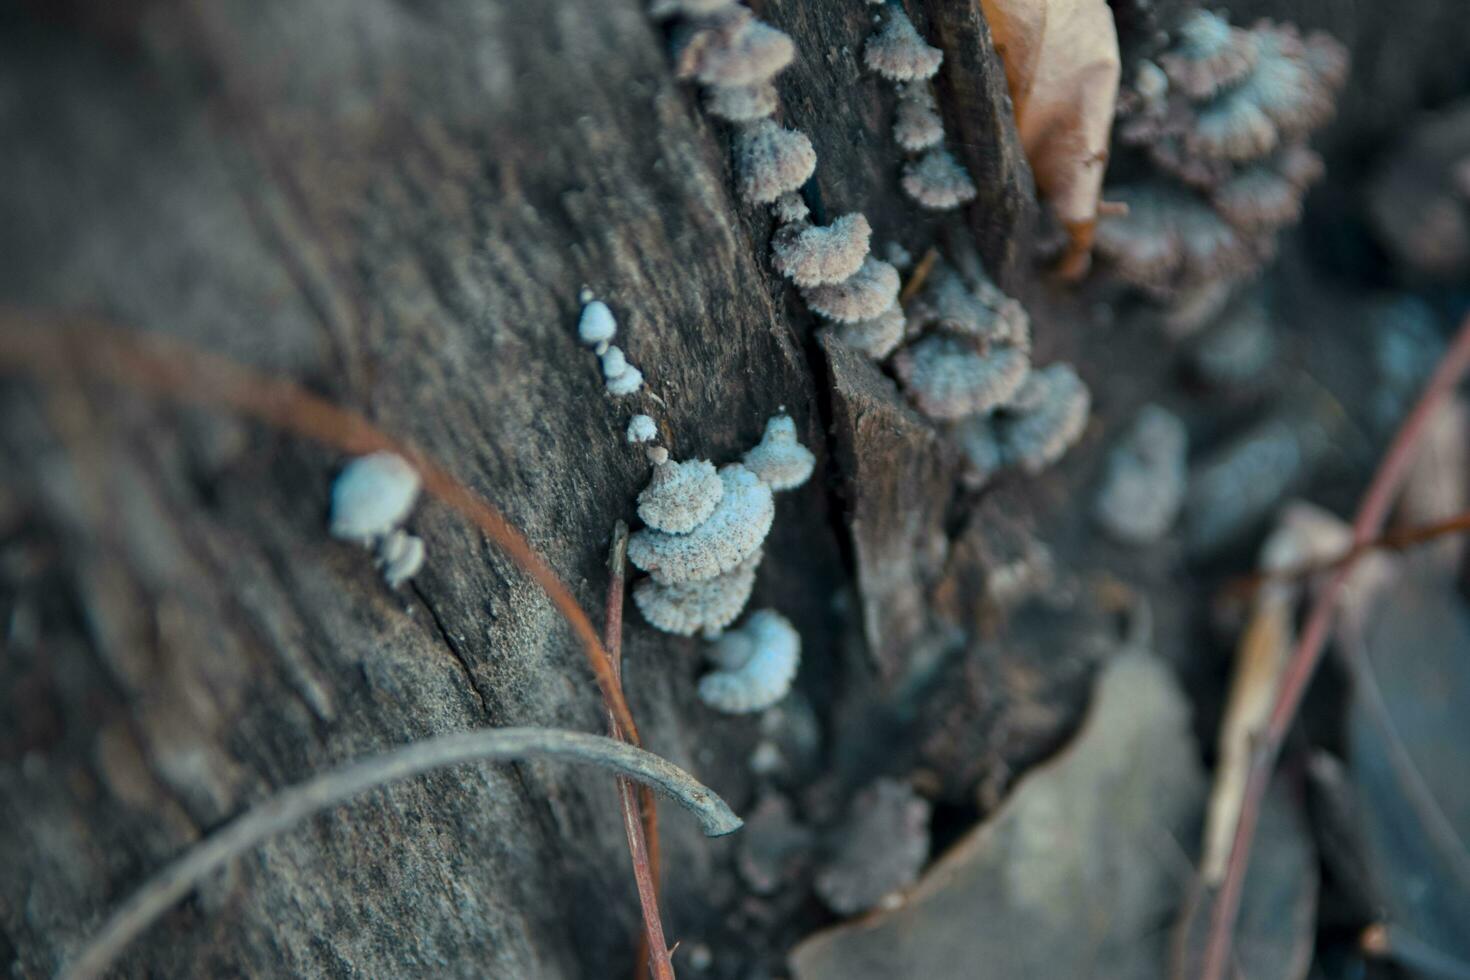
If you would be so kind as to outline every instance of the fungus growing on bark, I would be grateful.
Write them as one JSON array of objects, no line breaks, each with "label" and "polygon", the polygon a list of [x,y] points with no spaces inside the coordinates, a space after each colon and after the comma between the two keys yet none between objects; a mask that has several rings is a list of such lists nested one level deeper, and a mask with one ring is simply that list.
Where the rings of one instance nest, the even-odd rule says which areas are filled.
[{"label": "fungus growing on bark", "polygon": [[716,669],[701,678],[698,689],[700,698],[708,705],[722,712],[740,714],[763,710],[779,701],[789,690],[798,668],[800,656],[800,636],[789,621],[773,610],[760,610],[750,616],[743,625],[722,635],[707,649],[707,656]]},{"label": "fungus growing on bark", "polygon": [[798,441],[794,420],[787,414],[771,416],[768,421],[761,441],[743,456],[744,466],[774,491],[782,491],[799,487],[809,479],[815,465],[815,456]]},{"label": "fungus growing on bark", "polygon": [[1320,156],[1303,145],[1294,144],[1284,148],[1271,158],[1242,169],[1213,191],[1211,199],[1217,212],[1231,225],[1248,232],[1273,231],[1300,219],[1302,201],[1306,188],[1322,176],[1324,169]]},{"label": "fungus growing on bark", "polygon": [[876,317],[851,323],[838,324],[836,328],[837,336],[845,343],[875,360],[882,360],[892,353],[903,339],[906,320],[903,308],[896,302]]},{"label": "fungus growing on bark", "polygon": [[1163,537],[1175,521],[1182,505],[1187,485],[1187,433],[1183,424],[1176,416],[1157,405],[1147,405],[1141,411],[1130,428],[1109,455],[1105,477],[1094,507],[1094,516],[1099,525],[1113,538],[1125,544],[1147,545]]},{"label": "fungus growing on bark", "polygon": [[888,263],[868,255],[854,274],[842,281],[812,287],[801,291],[806,303],[817,314],[833,321],[848,323],[870,319],[885,311],[896,301],[900,286],[900,277],[897,270]]},{"label": "fungus growing on bark", "polygon": [[658,437],[658,431],[656,423],[649,415],[639,414],[632,417],[626,431],[626,438],[629,443],[636,444],[649,442]]},{"label": "fungus growing on bark", "polygon": [[641,579],[633,589],[634,600],[646,620],[657,629],[676,635],[691,636],[700,631],[710,640],[737,618],[749,599],[762,555],[759,549],[730,571],[702,581],[671,584],[662,584],[651,578]]},{"label": "fungus growing on bark", "polygon": [[864,215],[856,213],[841,216],[825,227],[794,223],[783,226],[775,235],[772,244],[774,268],[799,286],[805,288],[846,280],[859,271],[868,253],[871,228]]},{"label": "fungus growing on bark", "polygon": [[943,52],[925,42],[902,9],[897,6],[890,6],[884,23],[866,42],[864,50],[864,62],[869,69],[892,81],[905,82],[933,78],[943,60]]},{"label": "fungus growing on bark", "polygon": [[974,199],[977,193],[976,186],[967,172],[947,150],[936,148],[928,151],[919,159],[905,163],[900,183],[905,192],[920,205],[931,210],[949,210]]},{"label": "fungus growing on bark", "polygon": [[972,340],[943,334],[932,334],[921,339],[894,355],[893,366],[908,396],[921,411],[934,419],[956,419],[989,411],[1009,401],[1026,381],[1029,363],[1026,351],[1000,345],[983,353]]},{"label": "fungus growing on bark", "polygon": [[333,537],[368,545],[393,531],[407,516],[415,504],[421,485],[420,476],[402,456],[384,451],[357,457],[346,465],[333,484],[329,530]]},{"label": "fungus growing on bark", "polygon": [[579,339],[582,344],[593,348],[601,356],[607,349],[607,344],[616,336],[616,321],[609,307],[600,300],[591,300],[584,305],[580,318],[578,328]]},{"label": "fungus growing on bark", "polygon": [[607,391],[616,396],[625,396],[634,393],[642,386],[643,376],[640,370],[628,363],[621,349],[615,345],[602,350],[601,363]]},{"label": "fungus growing on bark", "polygon": [[1001,292],[991,281],[983,278],[973,290],[959,274],[947,266],[940,266],[933,271],[925,291],[923,304],[916,308],[916,323],[935,326],[948,332],[977,339],[985,343],[1003,343],[1026,350],[1030,348],[1029,316],[1019,302]]},{"label": "fungus growing on bark", "polygon": [[939,146],[943,141],[945,133],[933,96],[925,86],[905,86],[899,99],[892,131],[895,141],[906,151],[915,153]]},{"label": "fungus growing on bark", "polygon": [[931,806],[906,783],[881,778],[865,788],[852,802],[849,819],[837,832],[837,844],[830,860],[819,871],[814,882],[816,891],[829,908],[841,915],[851,915],[878,907],[892,894],[914,883],[929,854]]},{"label": "fungus growing on bark", "polygon": [[800,131],[785,129],[767,118],[740,127],[735,139],[735,166],[740,194],[748,204],[772,203],[785,194],[797,190],[811,177],[816,165],[816,154],[809,139]]},{"label": "fungus growing on bark", "polygon": [[424,542],[419,538],[404,531],[400,528],[393,531],[384,538],[378,548],[377,562],[386,583],[391,589],[397,589],[420,571],[425,561],[426,553]]},{"label": "fungus growing on bark", "polygon": [[674,534],[685,534],[708,519],[720,501],[723,493],[722,481],[709,460],[691,460],[683,462],[666,461],[656,466],[649,483],[639,494],[637,508],[640,518],[651,527]]},{"label": "fungus growing on bark", "polygon": [[995,416],[996,431],[1002,445],[1006,462],[1031,475],[1037,474],[1058,460],[1082,434],[1090,413],[1090,392],[1069,364],[1053,364],[1045,368],[1031,371],[1015,397]]},{"label": "fungus growing on bark", "polygon": [[810,211],[799,193],[789,192],[778,198],[772,206],[772,212],[778,223],[783,225],[803,222],[808,218]]},{"label": "fungus growing on bark", "polygon": [[640,529],[629,538],[628,559],[663,585],[706,580],[730,571],[755,553],[768,534],[774,515],[772,491],[751,472],[739,464],[729,464],[718,470],[723,495],[707,519],[687,533],[676,534],[651,528]]},{"label": "fungus growing on bark", "polygon": [[1229,388],[1258,386],[1269,377],[1271,369],[1277,358],[1275,336],[1263,304],[1256,297],[1246,297],[1225,312],[1193,346],[1189,356],[1190,364],[1195,374],[1206,384]]},{"label": "fungus growing on bark", "polygon": [[1127,205],[1128,213],[1100,219],[1095,240],[1095,252],[1109,261],[1121,279],[1161,297],[1171,297],[1184,288],[1210,280],[1244,275],[1257,260],[1248,243],[1220,215],[1199,198],[1183,190],[1160,185],[1148,184],[1114,188],[1108,196]]},{"label": "fungus growing on bark", "polygon": [[1206,10],[1197,10],[1185,17],[1179,28],[1179,40],[1173,49],[1159,58],[1159,65],[1172,84],[1194,99],[1206,99],[1214,95],[1220,88],[1237,83],[1251,71],[1257,59],[1257,49],[1251,33],[1232,26],[1223,17]]},{"label": "fungus growing on bark", "polygon": [[705,93],[705,110],[711,114],[731,122],[749,122],[768,117],[774,113],[778,104],[778,96],[775,88],[768,80],[748,85],[731,86],[727,85],[710,86]]},{"label": "fungus growing on bark", "polygon": [[696,80],[702,84],[714,86],[743,86],[768,81],[789,65],[794,56],[794,44],[785,33],[757,19],[748,7],[732,3],[676,32],[676,77]]}]

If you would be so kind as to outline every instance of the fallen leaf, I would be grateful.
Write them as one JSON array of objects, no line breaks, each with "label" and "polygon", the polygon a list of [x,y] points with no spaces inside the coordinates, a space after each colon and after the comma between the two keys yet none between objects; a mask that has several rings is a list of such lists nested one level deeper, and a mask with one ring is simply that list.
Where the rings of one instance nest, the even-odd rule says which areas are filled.
[{"label": "fallen leaf", "polygon": [[1070,237],[1070,246],[1061,266],[1064,275],[1077,276],[1085,272],[1090,255],[1120,77],[1120,59],[1115,26],[1107,0],[979,0],[1007,74],[1019,136],[1039,188]]},{"label": "fallen leaf", "polygon": [[873,980],[877,978],[1084,977],[1148,980],[1164,975],[1168,922],[1180,900],[1188,870],[1181,850],[1193,837],[1205,791],[1190,727],[1188,704],[1165,665],[1152,655],[1128,652],[1104,667],[1082,730],[1062,753],[1028,773],[992,818],[968,834],[919,881],[900,907],[818,933],[795,948],[789,961],[798,980]]}]

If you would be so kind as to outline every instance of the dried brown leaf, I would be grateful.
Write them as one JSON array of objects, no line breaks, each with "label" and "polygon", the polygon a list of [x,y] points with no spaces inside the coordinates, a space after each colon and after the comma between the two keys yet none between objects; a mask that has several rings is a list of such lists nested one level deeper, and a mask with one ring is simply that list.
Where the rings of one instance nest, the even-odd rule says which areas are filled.
[{"label": "dried brown leaf", "polygon": [[980,0],[998,52],[1004,62],[1020,139],[1040,189],[1070,237],[1070,250],[1063,263],[1065,272],[1080,274],[1086,267],[1096,221],[1120,74],[1120,58],[1114,21],[1106,0]]}]

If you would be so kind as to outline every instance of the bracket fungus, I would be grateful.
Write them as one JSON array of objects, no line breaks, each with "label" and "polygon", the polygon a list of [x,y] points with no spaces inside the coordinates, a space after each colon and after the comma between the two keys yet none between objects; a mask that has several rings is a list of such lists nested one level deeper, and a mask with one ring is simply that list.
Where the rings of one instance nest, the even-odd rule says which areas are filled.
[{"label": "bracket fungus", "polygon": [[654,468],[649,484],[638,495],[637,511],[641,519],[653,528],[674,534],[685,534],[707,520],[720,502],[724,491],[721,480],[713,464],[706,459],[681,462],[666,460]]},{"label": "bracket fungus", "polygon": [[988,279],[983,279],[973,288],[956,272],[947,266],[938,266],[932,272],[921,302],[914,303],[911,323],[915,326],[934,326],[949,333],[971,337],[985,343],[1003,343],[1026,350],[1030,350],[1030,326],[1029,316],[1019,302],[1005,294]]},{"label": "bracket fungus", "polygon": [[774,113],[778,105],[778,93],[769,80],[746,85],[715,85],[706,89],[704,102],[706,111],[715,116],[731,122],[749,122],[769,117]]},{"label": "bracket fungus", "polygon": [[683,27],[676,36],[676,75],[682,79],[692,79],[709,86],[743,86],[768,81],[791,63],[795,53],[792,39],[783,32],[757,19],[751,10],[743,5],[733,3],[723,6]]},{"label": "bracket fungus", "polygon": [[773,266],[799,287],[807,288],[846,280],[860,270],[868,254],[871,228],[865,216],[859,213],[840,216],[826,226],[813,226],[798,222],[787,224],[778,230],[772,242]]},{"label": "bracket fungus", "polygon": [[917,203],[930,210],[949,210],[973,200],[977,194],[977,188],[970,176],[949,151],[941,148],[928,150],[918,161],[910,161],[904,165],[900,183],[904,191]]},{"label": "bracket fungus", "polygon": [[423,540],[399,528],[393,531],[381,540],[377,554],[377,563],[385,581],[391,589],[397,589],[420,571],[425,561],[426,552]]},{"label": "bracket fungus", "polygon": [[879,315],[897,301],[900,285],[899,271],[887,263],[868,254],[855,274],[839,282],[820,285],[804,290],[802,294],[808,306],[817,314],[827,319],[847,323],[870,319]]},{"label": "bracket fungus", "polygon": [[943,334],[931,334],[906,347],[894,356],[893,367],[909,397],[919,409],[932,418],[950,420],[986,412],[1005,404],[1017,393],[1027,378],[1029,359],[1025,350],[1000,345],[983,352],[972,340]]},{"label": "bracket fungus", "polygon": [[924,86],[907,86],[900,94],[892,131],[894,139],[905,151],[917,153],[940,145],[944,141],[945,132],[933,95]]},{"label": "bracket fungus", "polygon": [[384,451],[357,457],[346,465],[333,484],[330,523],[330,532],[334,537],[367,545],[392,532],[407,516],[416,502],[421,486],[420,476],[410,463],[397,454]]},{"label": "bracket fungus", "polygon": [[761,441],[743,456],[743,464],[774,491],[782,491],[799,487],[809,479],[815,465],[815,455],[798,441],[794,420],[787,414],[771,416],[768,421]]},{"label": "bracket fungus", "polygon": [[662,584],[651,578],[641,579],[633,589],[634,600],[646,620],[657,629],[676,635],[691,636],[700,632],[708,639],[713,639],[739,616],[750,598],[762,552],[758,550],[730,571],[702,581],[668,584]]},{"label": "bracket fungus", "polygon": [[628,549],[629,561],[663,585],[702,581],[730,571],[757,551],[768,533],[774,516],[772,490],[741,464],[729,464],[718,470],[723,494],[707,519],[687,533],[678,534],[651,528],[640,529],[631,536]]},{"label": "bracket fungus", "polygon": [[1113,538],[1121,543],[1140,546],[1159,540],[1166,534],[1179,514],[1187,487],[1187,433],[1182,422],[1166,409],[1152,404],[1144,407],[1126,433],[1109,455],[1104,479],[1094,507],[1094,519]]},{"label": "bracket fungus", "polygon": [[742,626],[719,637],[707,651],[707,657],[716,668],[702,677],[698,688],[700,698],[709,706],[726,713],[743,714],[762,710],[774,704],[787,694],[798,669],[800,657],[800,636],[790,622],[773,610],[759,610],[751,615]]},{"label": "bracket fungus", "polygon": [[1045,368],[1032,371],[1014,398],[997,417],[996,423],[1008,461],[1033,476],[1058,460],[1082,434],[1090,413],[1090,391],[1069,364],[1052,364]]},{"label": "bracket fungus", "polygon": [[904,339],[906,319],[902,306],[896,302],[874,318],[837,325],[837,336],[845,343],[875,360],[881,360],[889,356]]},{"label": "bracket fungus", "polygon": [[943,52],[925,42],[901,7],[890,4],[887,16],[879,30],[869,37],[864,47],[864,62],[870,70],[892,81],[904,82],[930,79],[936,74],[943,58]]},{"label": "bracket fungus", "polygon": [[782,127],[770,119],[763,119],[740,127],[735,138],[735,167],[740,194],[747,203],[756,204],[772,203],[783,195],[798,190],[815,172],[817,157],[810,141],[804,133]]},{"label": "bracket fungus", "polygon": [[1178,42],[1173,49],[1160,57],[1159,63],[1170,84],[1177,87],[1192,99],[1209,99],[1221,88],[1241,81],[1256,64],[1257,50],[1250,33],[1233,26],[1217,14],[1201,9],[1188,14],[1178,28]]},{"label": "bracket fungus", "polygon": [[650,416],[643,414],[636,414],[630,420],[626,432],[626,440],[632,444],[639,444],[649,442],[657,438],[658,433],[657,424]]},{"label": "bracket fungus", "polygon": [[606,390],[616,396],[626,396],[634,393],[642,386],[643,376],[640,370],[627,362],[625,355],[618,346],[609,346],[601,353],[601,362]]}]

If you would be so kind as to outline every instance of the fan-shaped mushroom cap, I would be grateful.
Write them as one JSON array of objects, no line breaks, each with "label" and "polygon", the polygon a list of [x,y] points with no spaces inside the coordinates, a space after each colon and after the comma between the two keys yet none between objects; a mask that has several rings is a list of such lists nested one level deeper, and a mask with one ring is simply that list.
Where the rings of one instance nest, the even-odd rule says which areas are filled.
[{"label": "fan-shaped mushroom cap", "polygon": [[658,629],[677,635],[690,636],[702,631],[707,638],[713,638],[738,617],[747,602],[752,591],[762,552],[758,551],[728,572],[704,581],[665,585],[650,578],[641,579],[633,589],[634,600],[647,621]]},{"label": "fan-shaped mushroom cap", "polygon": [[1004,451],[994,425],[993,416],[981,414],[968,417],[959,422],[956,432],[960,447],[965,454],[972,468],[975,483],[982,484],[1005,466]]},{"label": "fan-shaped mushroom cap", "polygon": [[774,516],[772,492],[757,476],[738,463],[720,468],[719,475],[723,492],[719,502],[706,520],[686,534],[674,534],[649,528],[634,533],[629,540],[628,557],[635,566],[649,573],[661,584],[683,583],[706,580],[729,571],[756,552],[768,533]]},{"label": "fan-shaped mushroom cap", "polygon": [[905,192],[920,205],[931,210],[949,210],[974,199],[977,193],[976,186],[967,172],[947,150],[936,148],[928,151],[919,159],[905,164],[900,182]]},{"label": "fan-shaped mushroom cap", "polygon": [[855,322],[876,317],[895,302],[900,288],[900,278],[896,269],[888,263],[869,255],[863,259],[857,272],[843,281],[811,287],[802,291],[802,296],[812,311],[830,320],[841,322]]},{"label": "fan-shaped mushroom cap", "polygon": [[987,279],[972,290],[957,272],[947,266],[933,270],[923,306],[927,322],[952,333],[975,338],[985,343],[1003,343],[1026,350],[1030,348],[1029,316],[1019,302],[1007,296]]},{"label": "fan-shaped mushroom cap", "polygon": [[1247,167],[1214,191],[1211,200],[1219,214],[1232,225],[1246,231],[1273,231],[1300,219],[1303,190],[1273,167],[1263,163]]},{"label": "fan-shaped mushroom cap", "polygon": [[612,340],[616,333],[616,321],[608,306],[600,300],[592,300],[584,306],[579,320],[578,331],[580,343],[590,347],[597,347]]},{"label": "fan-shaped mushroom cap", "polygon": [[640,389],[643,383],[643,375],[639,369],[631,365],[626,365],[623,371],[615,377],[605,378],[605,389],[614,396],[625,396],[633,394]]},{"label": "fan-shaped mushroom cap", "polygon": [[357,457],[346,465],[333,483],[329,529],[333,537],[365,544],[394,530],[407,516],[415,504],[421,485],[419,474],[403,457],[384,451]]},{"label": "fan-shaped mushroom cap", "polygon": [[779,229],[773,240],[773,263],[776,269],[800,287],[808,287],[845,280],[858,271],[868,253],[871,228],[865,216],[860,213],[842,215],[826,227],[794,224],[786,225]]},{"label": "fan-shaped mushroom cap", "polygon": [[1323,35],[1316,35],[1310,50],[1293,28],[1264,21],[1252,31],[1259,54],[1255,68],[1237,89],[1241,97],[1254,103],[1284,134],[1298,134],[1317,128],[1329,121],[1335,110],[1336,87],[1345,68],[1346,55],[1340,45]]},{"label": "fan-shaped mushroom cap", "polygon": [[930,79],[936,73],[943,59],[943,51],[927,44],[901,8],[891,5],[884,23],[865,43],[864,60],[868,68],[888,79],[899,82]]},{"label": "fan-shaped mushroom cap", "polygon": [[675,534],[687,533],[707,519],[721,499],[723,492],[722,484],[713,464],[707,460],[692,460],[683,462],[667,461],[655,467],[649,483],[638,495],[638,511],[640,518],[653,528]]},{"label": "fan-shaped mushroom cap", "polygon": [[658,431],[656,421],[647,415],[639,414],[631,418],[626,431],[626,438],[629,443],[637,444],[651,441],[657,437]]},{"label": "fan-shaped mushroom cap", "polygon": [[860,351],[873,360],[883,360],[897,347],[904,337],[905,319],[903,308],[896,302],[874,318],[835,326],[837,335],[843,342]]},{"label": "fan-shaped mushroom cap", "polygon": [[775,491],[783,491],[800,486],[809,479],[815,464],[815,456],[798,441],[794,422],[790,415],[771,416],[768,421],[761,441],[743,456],[744,466]]},{"label": "fan-shaped mushroom cap", "polygon": [[757,19],[748,7],[731,3],[676,35],[676,75],[682,79],[694,79],[704,85],[741,86],[768,81],[791,63],[795,52],[792,40],[783,32]]},{"label": "fan-shaped mushroom cap", "polygon": [[420,571],[425,561],[426,553],[424,542],[419,538],[400,529],[394,530],[383,539],[378,551],[377,560],[385,582],[392,589],[397,589]]},{"label": "fan-shaped mushroom cap", "polygon": [[780,196],[772,205],[772,212],[779,224],[789,224],[803,222],[807,219],[810,213],[806,203],[798,192],[789,192]]},{"label": "fan-shaped mushroom cap", "polygon": [[800,131],[785,129],[768,118],[740,127],[735,139],[735,167],[741,196],[748,204],[770,203],[802,186],[815,170],[817,157],[808,137]]},{"label": "fan-shaped mushroom cap", "polygon": [[925,90],[922,95],[900,99],[897,106],[893,128],[893,139],[907,152],[919,152],[942,144],[945,133],[942,120],[937,111],[932,95]]},{"label": "fan-shaped mushroom cap", "polygon": [[1098,221],[1094,243],[1096,253],[1110,261],[1121,279],[1159,294],[1168,294],[1178,286],[1236,274],[1249,269],[1255,260],[1248,244],[1212,209],[1193,194],[1155,185],[1134,185],[1110,189],[1108,198],[1125,203],[1129,209],[1126,215],[1106,216]]},{"label": "fan-shaped mushroom cap", "polygon": [[1152,543],[1167,533],[1181,509],[1187,485],[1187,435],[1184,425],[1176,416],[1156,404],[1143,407],[1128,431],[1110,453],[1105,477],[1094,507],[1094,518],[1111,537],[1125,544],[1142,545]]},{"label": "fan-shaped mushroom cap", "polygon": [[1206,10],[1197,10],[1185,18],[1179,29],[1179,40],[1175,47],[1159,58],[1160,65],[1172,83],[1191,98],[1198,100],[1209,98],[1222,88],[1234,84],[1247,76],[1256,62],[1257,52],[1253,36],[1248,32],[1232,26],[1221,16]]},{"label": "fan-shaped mushroom cap", "polygon": [[800,636],[788,620],[772,610],[760,610],[750,616],[742,626],[723,635],[708,650],[707,655],[717,668],[700,679],[699,696],[709,706],[723,712],[740,714],[762,710],[774,704],[786,695],[797,672],[800,658]]},{"label": "fan-shaped mushroom cap", "polygon": [[921,339],[895,355],[893,366],[909,397],[919,409],[934,419],[956,419],[990,410],[1010,400],[1025,381],[1029,365],[1027,354],[1017,348],[998,346],[983,355],[971,341],[943,334],[934,334]]},{"label": "fan-shaped mushroom cap", "polygon": [[710,114],[732,122],[747,122],[771,116],[778,106],[778,97],[775,87],[768,80],[748,85],[730,86],[724,85],[710,86],[705,93],[705,108]]},{"label": "fan-shaped mushroom cap", "polygon": [[1034,476],[1060,458],[1083,433],[1090,411],[1090,392],[1069,364],[1054,364],[1030,373],[1012,401],[995,419],[1006,462]]},{"label": "fan-shaped mushroom cap", "polygon": [[1193,130],[1187,134],[1186,142],[1190,152],[1206,157],[1240,162],[1257,159],[1275,149],[1281,137],[1276,124],[1257,99],[1253,91],[1242,85],[1217,99],[1199,111]]}]

